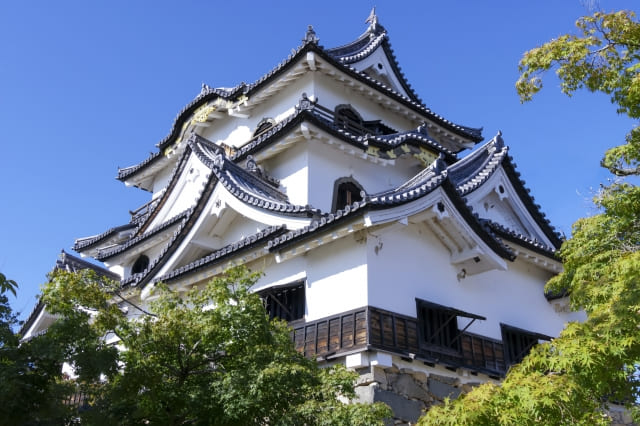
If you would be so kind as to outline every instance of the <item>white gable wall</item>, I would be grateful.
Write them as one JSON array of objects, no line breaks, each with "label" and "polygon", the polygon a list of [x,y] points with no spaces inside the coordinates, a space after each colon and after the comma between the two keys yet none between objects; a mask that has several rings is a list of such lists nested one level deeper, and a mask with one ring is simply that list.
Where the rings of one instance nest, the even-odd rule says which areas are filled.
[{"label": "white gable wall", "polygon": [[[544,283],[550,278],[551,274],[524,262],[508,262],[508,269],[504,271],[494,270],[458,279],[459,271],[451,265],[449,252],[425,225],[413,225],[405,226],[400,224],[387,228],[370,231],[367,241],[367,251],[369,286],[368,305],[416,317],[415,297],[486,317],[486,321],[476,321],[468,331],[501,340],[500,322],[537,332],[556,336],[564,326],[564,318],[558,315],[544,296]],[[469,320],[459,317],[459,324],[462,328]]]},{"label": "white gable wall", "polygon": [[351,65],[358,70],[367,72],[373,78],[379,79],[378,75],[385,79],[392,85],[392,89],[407,97],[409,97],[407,92],[403,89],[399,80],[393,71],[393,69],[381,45],[379,45],[374,52],[362,60]]},{"label": "white gable wall", "polygon": [[[340,83],[324,74],[316,73],[316,77],[315,94],[320,104],[328,109],[332,110],[337,106],[343,104],[351,104],[362,117],[365,120],[376,120],[381,119],[383,123],[399,131],[404,131],[415,129],[419,123],[414,123],[400,115],[392,112],[387,109],[365,97],[359,92],[342,83]],[[371,91],[377,93],[377,89],[371,89]]]},{"label": "white gable wall", "polygon": [[280,184],[289,198],[290,203],[298,205],[305,205],[310,203],[308,191],[309,171],[309,153],[304,143],[297,143],[292,147],[284,151],[277,156],[266,160],[262,164],[265,171],[276,178],[280,179]]},{"label": "white gable wall", "polygon": [[313,93],[313,79],[311,74],[307,73],[282,90],[277,92],[274,96],[270,97],[268,101],[256,106],[250,110],[241,110],[241,114],[249,114],[247,118],[230,116],[214,120],[212,124],[208,127],[202,127],[198,133],[202,136],[216,143],[223,142],[228,145],[237,148],[243,146],[250,140],[260,121],[264,118],[275,118],[284,112],[290,110],[297,105],[302,97],[302,93],[306,93],[310,95]]},{"label": "white gable wall", "polygon": [[207,180],[207,175],[211,173],[210,169],[206,166],[192,153],[179,177],[174,189],[169,196],[162,209],[157,215],[147,229],[152,229],[193,206],[197,201],[204,184]]},{"label": "white gable wall", "polygon": [[542,242],[551,247],[551,243],[531,216],[524,205],[520,200],[515,190],[511,184],[504,170],[501,167],[493,173],[489,179],[478,188],[469,194],[466,198],[469,203],[480,217],[490,219],[511,229],[536,240]]},{"label": "white gable wall", "polygon": [[334,145],[329,145],[317,140],[311,140],[309,144],[309,200],[312,205],[324,211],[330,211],[332,206],[334,186],[336,180],[343,177],[353,177],[364,189],[369,194],[387,190],[398,186],[410,179],[418,171],[391,167],[387,167],[365,160],[358,156],[362,151],[356,147],[347,146],[354,149],[354,155],[339,149]]}]

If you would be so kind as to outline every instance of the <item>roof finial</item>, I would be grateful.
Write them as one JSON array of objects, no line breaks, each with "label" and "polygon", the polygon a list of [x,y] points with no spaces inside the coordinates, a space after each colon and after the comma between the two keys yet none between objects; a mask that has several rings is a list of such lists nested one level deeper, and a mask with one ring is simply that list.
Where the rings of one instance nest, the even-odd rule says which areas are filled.
[{"label": "roof finial", "polygon": [[504,147],[504,141],[502,137],[502,132],[503,131],[499,130],[495,138],[495,144],[497,149],[500,149]]},{"label": "roof finial", "polygon": [[370,14],[366,20],[365,23],[369,23],[370,25],[369,29],[373,32],[375,32],[378,22],[378,18],[375,11],[376,7],[374,6],[371,11]]},{"label": "roof finial", "polygon": [[319,38],[317,37],[312,25],[308,25],[308,28],[306,32],[305,37],[302,41],[306,44],[307,43],[312,43],[317,44],[319,40]]}]

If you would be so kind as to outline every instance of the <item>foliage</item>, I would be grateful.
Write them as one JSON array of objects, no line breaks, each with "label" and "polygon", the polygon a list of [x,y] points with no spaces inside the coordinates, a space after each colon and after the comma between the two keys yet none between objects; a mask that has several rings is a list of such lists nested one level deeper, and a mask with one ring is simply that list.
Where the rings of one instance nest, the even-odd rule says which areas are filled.
[{"label": "foliage", "polygon": [[[52,326],[48,332],[20,343],[20,336],[14,333],[14,329],[19,323],[16,315],[10,308],[6,292],[16,293],[17,284],[0,273],[0,384],[0,424],[41,425],[55,425],[68,423],[76,414],[74,408],[65,402],[76,389],[70,381],[64,380],[61,373],[63,362],[72,361],[79,356],[91,358],[100,345],[98,336],[88,333],[71,320],[62,321]],[[97,374],[90,377],[85,374],[85,379],[96,380]]]},{"label": "foliage", "polygon": [[[259,297],[249,291],[260,276],[242,267],[235,267],[205,285],[181,294],[162,284],[156,286],[147,310],[120,299],[115,285],[87,272],[76,274],[58,270],[42,296],[51,311],[66,317],[82,317],[93,332],[108,336],[115,335],[120,339],[119,370],[114,369],[113,359],[106,357],[99,367],[86,358],[75,364],[82,370],[89,364],[89,372],[101,367],[108,379],[102,383],[93,382],[86,390],[91,394],[91,409],[82,413],[83,423],[90,424],[203,424],[228,425],[259,424],[378,424],[391,413],[385,405],[343,404],[340,399],[354,397],[354,374],[343,368],[322,369],[313,361],[295,351],[286,322],[270,320]],[[125,307],[129,310],[129,315],[122,314]]]},{"label": "foliage", "polygon": [[[578,220],[573,227],[572,238],[563,244],[560,255],[564,263],[564,272],[550,280],[546,288],[555,293],[569,291],[571,308],[586,311],[587,319],[584,323],[570,323],[557,339],[535,348],[521,364],[510,369],[502,385],[484,384],[457,400],[431,410],[419,423],[448,425],[473,424],[610,424],[606,409],[610,402],[625,404],[639,421],[636,404],[640,395],[639,371],[640,359],[640,188],[624,181],[616,181],[611,185],[603,187],[593,202],[600,208],[599,214]],[[640,25],[632,12],[621,11],[607,14],[599,12],[577,20],[579,35],[564,35],[526,53],[520,63],[521,76],[516,85],[522,100],[527,101],[542,88],[541,74],[554,68],[561,82],[561,90],[569,95],[581,88],[610,95],[619,112],[635,119],[640,118]],[[607,151],[601,164],[617,176],[640,175],[640,130],[636,127],[630,131],[624,143]]]}]

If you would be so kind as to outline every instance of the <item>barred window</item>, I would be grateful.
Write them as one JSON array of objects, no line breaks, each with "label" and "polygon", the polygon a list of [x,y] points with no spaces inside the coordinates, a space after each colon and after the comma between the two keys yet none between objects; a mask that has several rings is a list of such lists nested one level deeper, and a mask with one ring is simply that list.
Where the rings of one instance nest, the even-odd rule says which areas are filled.
[{"label": "barred window", "polygon": [[304,318],[305,308],[305,281],[300,281],[289,285],[270,288],[263,290],[258,293],[262,299],[270,318],[278,318],[287,321],[293,321]]},{"label": "barred window", "polygon": [[502,337],[506,362],[509,365],[516,364],[522,361],[524,358],[536,344],[538,344],[540,340],[550,341],[552,337],[503,324],[501,324]]}]

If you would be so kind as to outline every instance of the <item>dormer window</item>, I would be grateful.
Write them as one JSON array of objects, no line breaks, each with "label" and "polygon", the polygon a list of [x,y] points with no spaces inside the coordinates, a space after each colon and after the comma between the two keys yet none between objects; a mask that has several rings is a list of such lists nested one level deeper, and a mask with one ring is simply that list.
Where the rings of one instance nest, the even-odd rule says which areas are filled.
[{"label": "dormer window", "polygon": [[334,198],[332,211],[342,210],[345,206],[350,205],[357,201],[362,201],[363,197],[362,196],[363,188],[353,178],[342,178],[337,180],[334,186]]},{"label": "dormer window", "polygon": [[363,120],[359,113],[350,105],[340,105],[335,108],[334,122],[338,127],[355,134],[363,134],[364,131]]},{"label": "dormer window", "polygon": [[385,135],[398,133],[396,132],[398,131],[384,124],[383,124],[381,120],[375,120],[365,121],[359,113],[350,105],[340,105],[336,107],[334,114],[334,123],[339,127],[353,134],[360,135],[370,134],[373,135]]},{"label": "dormer window", "polygon": [[143,272],[148,268],[149,264],[149,258],[145,255],[140,255],[133,265],[131,269],[131,273],[132,275],[137,274]]},{"label": "dormer window", "polygon": [[275,124],[276,123],[274,119],[272,118],[263,118],[258,124],[253,134],[253,138],[267,131],[272,128]]}]

